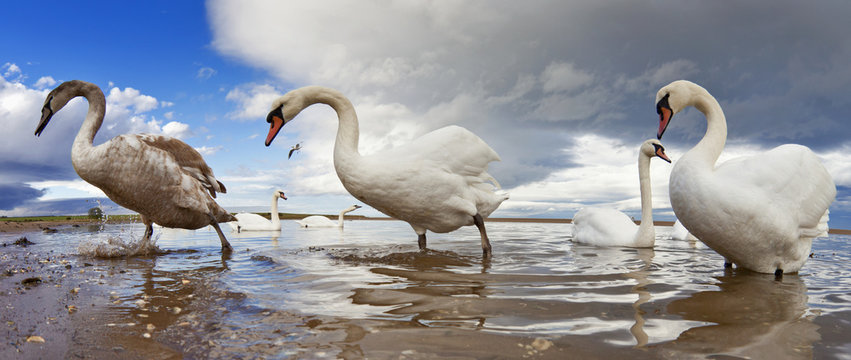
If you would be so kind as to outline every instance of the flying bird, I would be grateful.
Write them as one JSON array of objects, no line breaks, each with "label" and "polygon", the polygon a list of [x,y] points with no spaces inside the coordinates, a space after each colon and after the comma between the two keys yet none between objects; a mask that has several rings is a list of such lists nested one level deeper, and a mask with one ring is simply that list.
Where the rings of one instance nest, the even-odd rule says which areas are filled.
[{"label": "flying bird", "polygon": [[288,159],[290,159],[294,152],[299,151],[301,148],[301,143],[297,143],[296,145],[292,146],[288,154]]}]

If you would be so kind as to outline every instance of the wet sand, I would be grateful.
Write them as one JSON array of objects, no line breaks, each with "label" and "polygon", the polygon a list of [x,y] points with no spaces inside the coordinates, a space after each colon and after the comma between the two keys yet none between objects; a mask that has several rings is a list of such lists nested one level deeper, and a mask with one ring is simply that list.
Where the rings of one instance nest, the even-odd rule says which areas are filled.
[{"label": "wet sand", "polygon": [[[22,236],[47,227],[59,231],[94,231],[100,223],[28,222],[25,230],[14,224],[0,224],[0,318],[2,322],[0,358],[116,358],[129,359],[232,358],[237,354],[245,358],[348,358],[409,359],[432,358],[468,359],[661,358],[701,357],[714,353],[726,353],[738,346],[747,350],[742,357],[760,353],[779,358],[808,358],[834,355],[847,345],[849,312],[825,317],[806,309],[808,290],[814,297],[824,290],[812,285],[809,291],[797,275],[778,283],[772,277],[734,276],[715,277],[718,289],[699,291],[672,288],[669,284],[647,282],[648,270],[596,275],[527,274],[528,270],[503,273],[443,271],[447,267],[477,267],[478,258],[437,250],[424,254],[407,250],[412,244],[374,256],[370,245],[367,250],[311,248],[298,250],[331,259],[347,272],[369,263],[370,271],[384,278],[400,280],[404,287],[356,286],[342,302],[376,308],[391,307],[387,317],[313,315],[307,307],[264,307],[251,302],[247,295],[217,287],[217,276],[244,268],[253,273],[264,270],[269,259],[239,246],[233,255],[221,255],[212,234],[202,250],[173,244],[165,254],[115,259],[103,259],[66,254],[50,248],[31,235],[36,244],[14,244]],[[547,323],[553,313],[562,318],[584,318],[593,313],[601,322],[648,317],[647,321],[691,321],[706,324],[685,330],[673,340],[647,345],[642,344],[643,330],[631,331],[639,346],[612,346],[610,336],[561,334],[548,336],[486,330],[505,317]],[[561,297],[591,291],[639,297],[635,304],[548,300],[549,286],[614,283],[600,290],[580,287],[552,293]],[[579,248],[571,262],[582,262],[593,268],[612,266],[596,250]],[[161,269],[169,256],[198,261],[184,269]],[[655,261],[672,268],[695,265],[666,262],[666,257],[685,250],[656,250]],[[495,288],[509,289],[539,282],[540,286],[520,287],[516,292],[529,297],[518,300],[494,292]],[[677,290],[689,296],[672,299],[642,300],[643,293],[658,295]],[[830,259],[830,253],[820,252],[804,279],[816,277],[816,260]],[[314,274],[308,274],[297,281],[314,284]],[[401,321],[392,316],[411,316],[410,321]],[[317,304],[332,303],[329,299],[315,299]],[[763,312],[745,311],[748,307],[767,310]],[[328,286],[327,281],[316,284],[321,289]],[[473,231],[468,236],[475,241],[477,234]],[[845,300],[825,298],[838,304]],[[707,267],[717,273],[716,264]],[[844,267],[838,277],[846,277]],[[346,240],[358,245],[357,238]]]},{"label": "wet sand", "polygon": [[[2,330],[0,334],[4,340],[0,350],[1,359],[64,358],[92,359],[111,358],[134,359],[229,358],[235,353],[244,353],[246,358],[281,357],[279,345],[294,339],[300,343],[300,350],[289,355],[299,358],[365,358],[432,358],[438,354],[443,358],[469,359],[480,358],[518,358],[561,359],[569,356],[598,357],[616,356],[618,352],[581,341],[575,343],[564,340],[556,344],[544,338],[511,336],[481,332],[401,326],[395,321],[360,319],[343,321],[335,317],[298,314],[287,311],[267,311],[247,329],[224,326],[217,317],[209,315],[212,308],[226,313],[233,303],[243,300],[243,295],[217,290],[206,284],[210,275],[227,268],[206,268],[179,279],[168,279],[152,275],[145,283],[144,296],[134,301],[109,290],[136,264],[143,268],[156,261],[156,256],[113,260],[66,255],[51,251],[29,251],[38,245],[7,237],[1,245],[2,274],[0,278]],[[35,226],[63,229],[60,223],[42,223]],[[229,340],[251,338],[251,343]],[[222,255],[222,264],[231,259],[228,255]],[[256,334],[271,334],[266,337],[250,333],[264,328]],[[355,296],[354,301],[372,302]],[[339,344],[330,349],[327,344]]]}]

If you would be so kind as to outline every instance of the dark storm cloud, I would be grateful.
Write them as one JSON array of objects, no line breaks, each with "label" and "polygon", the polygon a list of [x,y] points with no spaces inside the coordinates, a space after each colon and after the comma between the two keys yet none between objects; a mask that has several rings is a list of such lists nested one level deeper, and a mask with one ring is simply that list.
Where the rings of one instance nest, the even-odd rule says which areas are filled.
[{"label": "dark storm cloud", "polygon": [[26,214],[36,216],[80,215],[87,214],[91,208],[100,206],[107,215],[128,214],[132,212],[119,206],[107,198],[75,198],[73,199],[66,199],[39,201],[27,201],[21,205],[27,209]]},{"label": "dark storm cloud", "polygon": [[43,190],[33,188],[28,185],[21,183],[15,184],[0,184],[0,210],[11,210],[31,200],[36,199],[44,194]]}]

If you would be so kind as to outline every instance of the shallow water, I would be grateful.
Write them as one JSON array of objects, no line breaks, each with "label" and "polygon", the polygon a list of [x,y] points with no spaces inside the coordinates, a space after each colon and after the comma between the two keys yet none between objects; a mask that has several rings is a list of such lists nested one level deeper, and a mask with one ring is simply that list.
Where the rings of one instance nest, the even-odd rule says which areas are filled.
[{"label": "shallow water", "polygon": [[[669,227],[658,227],[655,249],[598,248],[571,243],[569,224],[487,222],[494,253],[493,261],[482,263],[478,231],[470,226],[449,234],[429,234],[427,253],[417,251],[416,236],[407,224],[396,221],[348,221],[344,229],[301,229],[293,221],[283,221],[282,232],[226,233],[235,251],[223,257],[216,233],[209,228],[196,231],[155,229],[156,244],[164,254],[106,259],[92,258],[80,243],[140,238],[144,228],[137,224],[109,225],[102,231],[69,227],[52,234],[30,233],[25,235],[37,245],[3,248],[4,260],[39,259],[32,272],[54,273],[55,288],[77,288],[89,297],[70,295],[62,299],[82,309],[66,316],[65,340],[51,344],[64,347],[64,357],[308,358],[607,358],[624,355],[642,358],[700,358],[722,355],[763,358],[851,358],[851,247],[848,236],[835,235],[814,241],[813,256],[798,275],[773,276],[723,269],[723,259],[704,245],[668,239]],[[6,304],[12,298],[8,283],[21,280],[23,275],[5,275],[2,319],[30,316]],[[41,354],[19,342],[6,342],[0,354]],[[54,283],[48,280],[37,288],[17,289],[30,296]],[[3,235],[2,242],[9,243],[17,237]]]}]

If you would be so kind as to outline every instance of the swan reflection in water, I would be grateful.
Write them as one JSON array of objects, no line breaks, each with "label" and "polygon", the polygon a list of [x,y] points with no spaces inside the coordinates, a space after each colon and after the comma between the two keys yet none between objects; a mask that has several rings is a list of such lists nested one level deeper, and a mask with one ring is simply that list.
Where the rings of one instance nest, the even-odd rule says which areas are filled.
[{"label": "swan reflection in water", "polygon": [[813,358],[812,344],[820,339],[818,332],[819,326],[812,322],[811,316],[807,316],[807,289],[803,281],[796,275],[784,275],[782,279],[776,281],[774,276],[747,272],[730,272],[718,278],[718,290],[697,292],[686,298],[673,301],[667,307],[668,313],[680,315],[683,319],[712,323],[705,326],[693,327],[683,332],[666,347],[675,355],[695,353],[704,354],[720,354],[753,358]]}]

